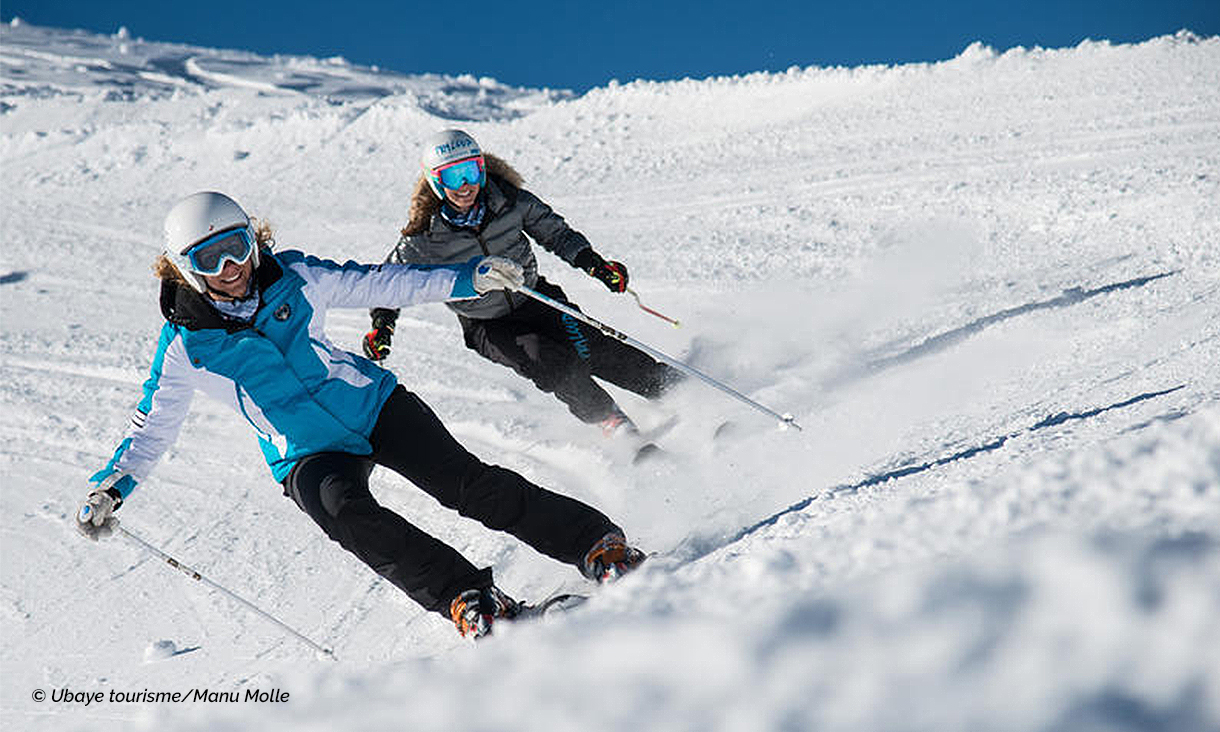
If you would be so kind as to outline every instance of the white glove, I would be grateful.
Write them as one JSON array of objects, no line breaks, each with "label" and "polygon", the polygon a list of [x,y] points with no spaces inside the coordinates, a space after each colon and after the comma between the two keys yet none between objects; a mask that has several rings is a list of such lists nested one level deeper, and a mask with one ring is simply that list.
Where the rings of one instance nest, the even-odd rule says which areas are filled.
[{"label": "white glove", "polygon": [[97,489],[90,492],[81,506],[76,516],[76,527],[81,534],[94,541],[110,536],[118,524],[118,519],[112,514],[121,502],[108,489]]},{"label": "white glove", "polygon": [[524,273],[520,265],[506,258],[497,256],[488,256],[483,258],[476,263],[472,279],[473,288],[481,295],[494,290],[517,290],[524,286]]}]

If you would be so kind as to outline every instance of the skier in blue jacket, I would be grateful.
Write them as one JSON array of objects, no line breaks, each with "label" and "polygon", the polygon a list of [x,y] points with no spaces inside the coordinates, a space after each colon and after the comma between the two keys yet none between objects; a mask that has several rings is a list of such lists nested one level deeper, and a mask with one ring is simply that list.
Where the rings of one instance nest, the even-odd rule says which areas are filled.
[{"label": "skier in blue jacket", "polygon": [[484,636],[497,618],[512,618],[522,606],[494,585],[491,568],[477,568],[453,549],[379,504],[368,490],[368,477],[374,465],[387,466],[459,513],[517,537],[544,554],[576,567],[597,582],[629,571],[644,555],[627,544],[622,530],[595,508],[537,486],[511,470],[483,463],[459,445],[424,401],[398,384],[393,374],[368,360],[335,347],[324,334],[325,312],[332,307],[390,307],[474,298],[491,291],[521,286],[522,268],[504,257],[476,257],[462,264],[435,266],[340,264],[294,251],[271,252],[269,228],[256,229],[242,207],[222,193],[202,192],[183,199],[169,212],[165,224],[166,249],[156,265],[162,284],[160,303],[165,320],[147,382],[129,428],[110,462],[90,478],[93,484],[76,517],[78,529],[93,540],[113,532],[115,513],[176,438],[196,389],[229,404],[253,427],[270,470],[287,495],[332,538],[427,609],[449,617],[463,635]]}]

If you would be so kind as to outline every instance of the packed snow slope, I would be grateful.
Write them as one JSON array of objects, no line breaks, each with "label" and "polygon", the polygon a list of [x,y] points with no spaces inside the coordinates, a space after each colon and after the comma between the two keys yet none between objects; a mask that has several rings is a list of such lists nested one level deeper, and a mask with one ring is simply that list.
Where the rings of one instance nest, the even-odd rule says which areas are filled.
[{"label": "packed snow slope", "polygon": [[[329,59],[270,57],[15,25],[0,30],[0,384],[2,727],[13,730],[461,729],[644,730],[1216,730],[1220,719],[1220,40],[1183,33],[1129,46],[1090,41],[1074,48],[994,50],[977,44],[941,64],[793,69],[789,73],[611,86],[581,95],[509,88],[490,80],[403,76]],[[402,226],[422,138],[457,123],[506,160],[605,255],[626,262],[645,303],[683,322],[674,329],[542,251],[541,268],[591,314],[798,420],[804,431],[778,430],[775,421],[694,380],[658,405],[623,394],[621,403],[647,427],[680,414],[664,459],[633,468],[623,447],[575,421],[558,402],[465,349],[452,314],[437,304],[404,311],[388,365],[477,454],[603,509],[654,555],[645,568],[558,619],[505,629],[475,648],[330,542],[272,481],[242,420],[200,396],[176,446],[120,511],[124,526],[336,652],[332,663],[243,606],[174,570],[122,536],[92,545],[70,527],[88,476],[108,460],[138,399],[160,321],[151,269],[167,207],[197,189],[222,189],[275,227],[278,245],[343,260],[381,261]],[[393,474],[375,472],[373,489],[386,504],[494,570],[504,589],[526,599],[585,586],[574,571],[448,512]],[[356,350],[368,315],[344,310],[329,320],[329,337]],[[212,701],[138,702],[140,693],[208,696]],[[247,702],[249,691],[289,696]]]}]

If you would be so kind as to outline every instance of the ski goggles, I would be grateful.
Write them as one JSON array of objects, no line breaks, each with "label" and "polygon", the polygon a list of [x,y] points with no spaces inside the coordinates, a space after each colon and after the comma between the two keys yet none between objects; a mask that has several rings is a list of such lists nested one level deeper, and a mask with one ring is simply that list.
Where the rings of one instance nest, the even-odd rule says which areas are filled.
[{"label": "ski goggles", "polygon": [[482,186],[485,181],[484,159],[480,156],[457,161],[434,169],[430,173],[434,182],[445,189],[456,190],[467,184]]},{"label": "ski goggles", "polygon": [[244,264],[251,256],[256,245],[255,237],[248,226],[219,232],[193,245],[183,253],[191,270],[199,274],[213,276],[220,273],[226,261],[231,261],[238,265]]}]

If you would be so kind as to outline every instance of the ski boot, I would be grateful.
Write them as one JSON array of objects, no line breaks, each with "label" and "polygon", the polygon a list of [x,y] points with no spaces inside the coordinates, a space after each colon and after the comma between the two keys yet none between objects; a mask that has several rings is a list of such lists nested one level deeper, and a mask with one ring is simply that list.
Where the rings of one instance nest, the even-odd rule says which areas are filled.
[{"label": "ski boot", "polygon": [[511,620],[517,616],[521,608],[520,604],[493,585],[487,588],[466,590],[455,597],[450,606],[450,616],[461,635],[476,640],[491,634],[494,622],[501,618]]},{"label": "ski boot", "polygon": [[586,554],[583,560],[581,571],[584,576],[599,583],[615,580],[638,567],[647,558],[643,552],[627,545],[624,535],[617,533],[609,533],[597,542]]},{"label": "ski boot", "polygon": [[638,429],[634,423],[626,414],[616,407],[612,412],[598,423],[602,430],[604,436],[608,438],[614,438],[629,435],[635,435],[639,433]]}]

